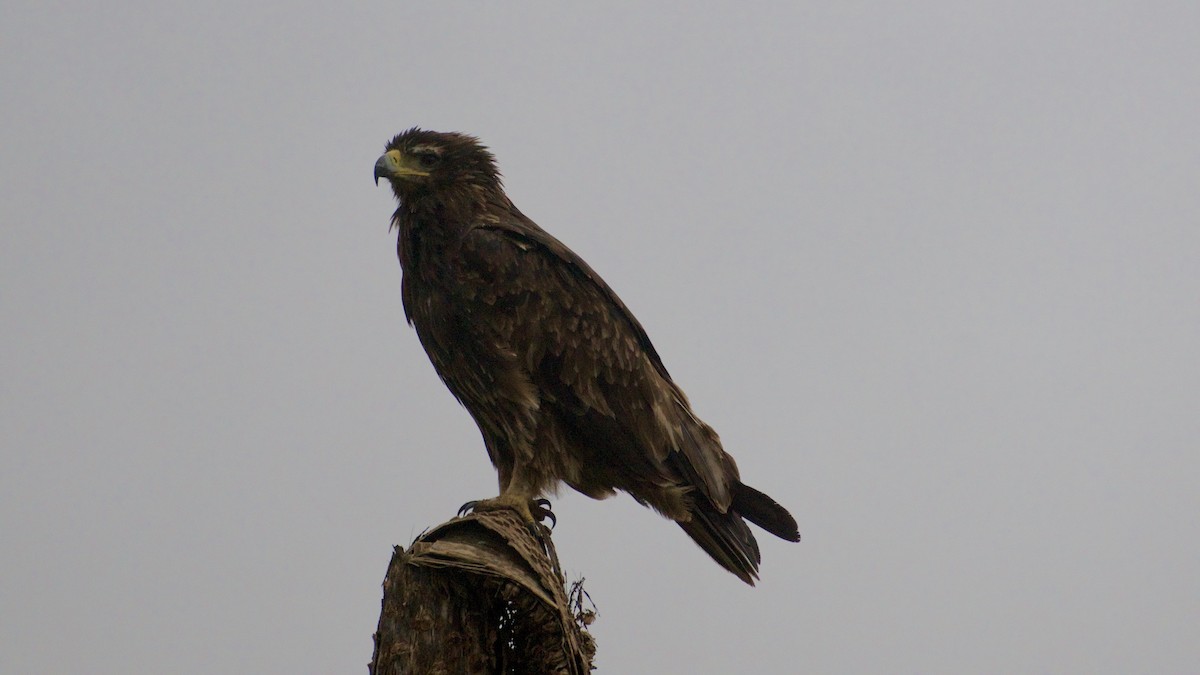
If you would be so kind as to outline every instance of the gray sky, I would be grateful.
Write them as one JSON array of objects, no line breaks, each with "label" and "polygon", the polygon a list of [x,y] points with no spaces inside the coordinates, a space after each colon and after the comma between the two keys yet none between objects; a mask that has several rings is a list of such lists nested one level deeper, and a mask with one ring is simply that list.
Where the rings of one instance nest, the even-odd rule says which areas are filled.
[{"label": "gray sky", "polygon": [[471,420],[439,382],[402,315],[389,190],[371,184],[372,165],[390,136],[412,125],[477,134],[496,152],[514,202],[593,264],[638,316],[699,414],[719,431],[747,480],[791,508],[805,538],[798,546],[763,535],[763,582],[753,590],[718,568],[674,526],[623,497],[598,503],[566,492],[556,500],[556,542],[570,576],[584,575],[596,604],[601,673],[1187,673],[1200,661],[1200,189],[1200,6],[1193,2],[712,4],[380,3],[345,9],[327,3],[156,2],[143,6],[9,1],[0,8],[0,443],[0,673],[365,673],[389,552],[471,499],[495,495],[495,476]]}]

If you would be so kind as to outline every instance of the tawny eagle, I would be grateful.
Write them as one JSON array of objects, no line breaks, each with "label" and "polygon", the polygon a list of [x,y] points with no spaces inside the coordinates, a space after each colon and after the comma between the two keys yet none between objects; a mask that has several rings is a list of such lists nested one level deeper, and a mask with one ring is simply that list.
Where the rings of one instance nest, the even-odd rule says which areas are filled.
[{"label": "tawny eagle", "polygon": [[520,212],[504,192],[493,155],[472,136],[413,128],[394,137],[374,166],[375,179],[387,178],[400,204],[391,221],[397,231],[404,312],[442,380],[475,419],[499,478],[500,496],[472,503],[475,509],[511,508],[532,524],[540,498],[562,482],[597,500],[622,491],[674,521],[721,566],[753,585],[761,554],[745,519],[786,540],[799,541],[798,527],[790,513],[767,495],[742,483],[734,459],[723,449],[716,432],[694,414],[683,392],[672,380],[641,325],[615,293],[586,262]]}]

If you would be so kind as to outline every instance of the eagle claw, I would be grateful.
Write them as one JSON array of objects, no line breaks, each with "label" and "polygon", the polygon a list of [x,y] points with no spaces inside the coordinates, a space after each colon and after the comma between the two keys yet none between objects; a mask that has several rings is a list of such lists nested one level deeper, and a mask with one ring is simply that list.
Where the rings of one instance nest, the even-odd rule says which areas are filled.
[{"label": "eagle claw", "polygon": [[551,522],[550,530],[556,525],[556,517],[552,510],[549,500],[542,498],[526,501],[503,496],[495,498],[480,500],[473,500],[465,503],[457,510],[457,516],[462,517],[470,512],[506,509],[510,509],[516,512],[535,534],[539,524],[548,518]]},{"label": "eagle claw", "polygon": [[548,518],[550,521],[549,529],[553,530],[557,523],[556,517],[551,508],[551,503],[546,498],[540,498],[531,502],[530,506],[531,514],[538,523]]}]

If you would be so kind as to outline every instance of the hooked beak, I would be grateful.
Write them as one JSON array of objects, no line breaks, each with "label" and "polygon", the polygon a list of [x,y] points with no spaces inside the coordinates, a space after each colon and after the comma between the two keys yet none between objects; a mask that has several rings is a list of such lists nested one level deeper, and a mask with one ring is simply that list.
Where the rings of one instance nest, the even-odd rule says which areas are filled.
[{"label": "hooked beak", "polygon": [[406,156],[398,150],[393,149],[388,151],[377,160],[374,169],[374,177],[376,185],[381,177],[391,180],[400,180],[415,177],[426,177],[430,175],[428,171],[416,165],[410,156]]},{"label": "hooked beak", "polygon": [[390,178],[396,174],[399,168],[400,153],[395,150],[391,150],[379,157],[374,166],[374,181],[377,186],[381,177]]}]

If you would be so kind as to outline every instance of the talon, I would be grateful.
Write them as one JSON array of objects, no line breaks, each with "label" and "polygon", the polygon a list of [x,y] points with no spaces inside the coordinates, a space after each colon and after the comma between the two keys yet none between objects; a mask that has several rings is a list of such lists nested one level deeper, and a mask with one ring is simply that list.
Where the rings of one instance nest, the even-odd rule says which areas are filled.
[{"label": "talon", "polygon": [[465,503],[458,509],[457,516],[462,517],[467,514],[474,510],[477,505],[479,504],[479,500],[473,500]]},{"label": "talon", "polygon": [[557,522],[556,517],[551,508],[551,503],[546,498],[540,498],[531,502],[531,514],[535,520],[539,522],[548,518],[551,524],[549,529],[553,530]]}]

